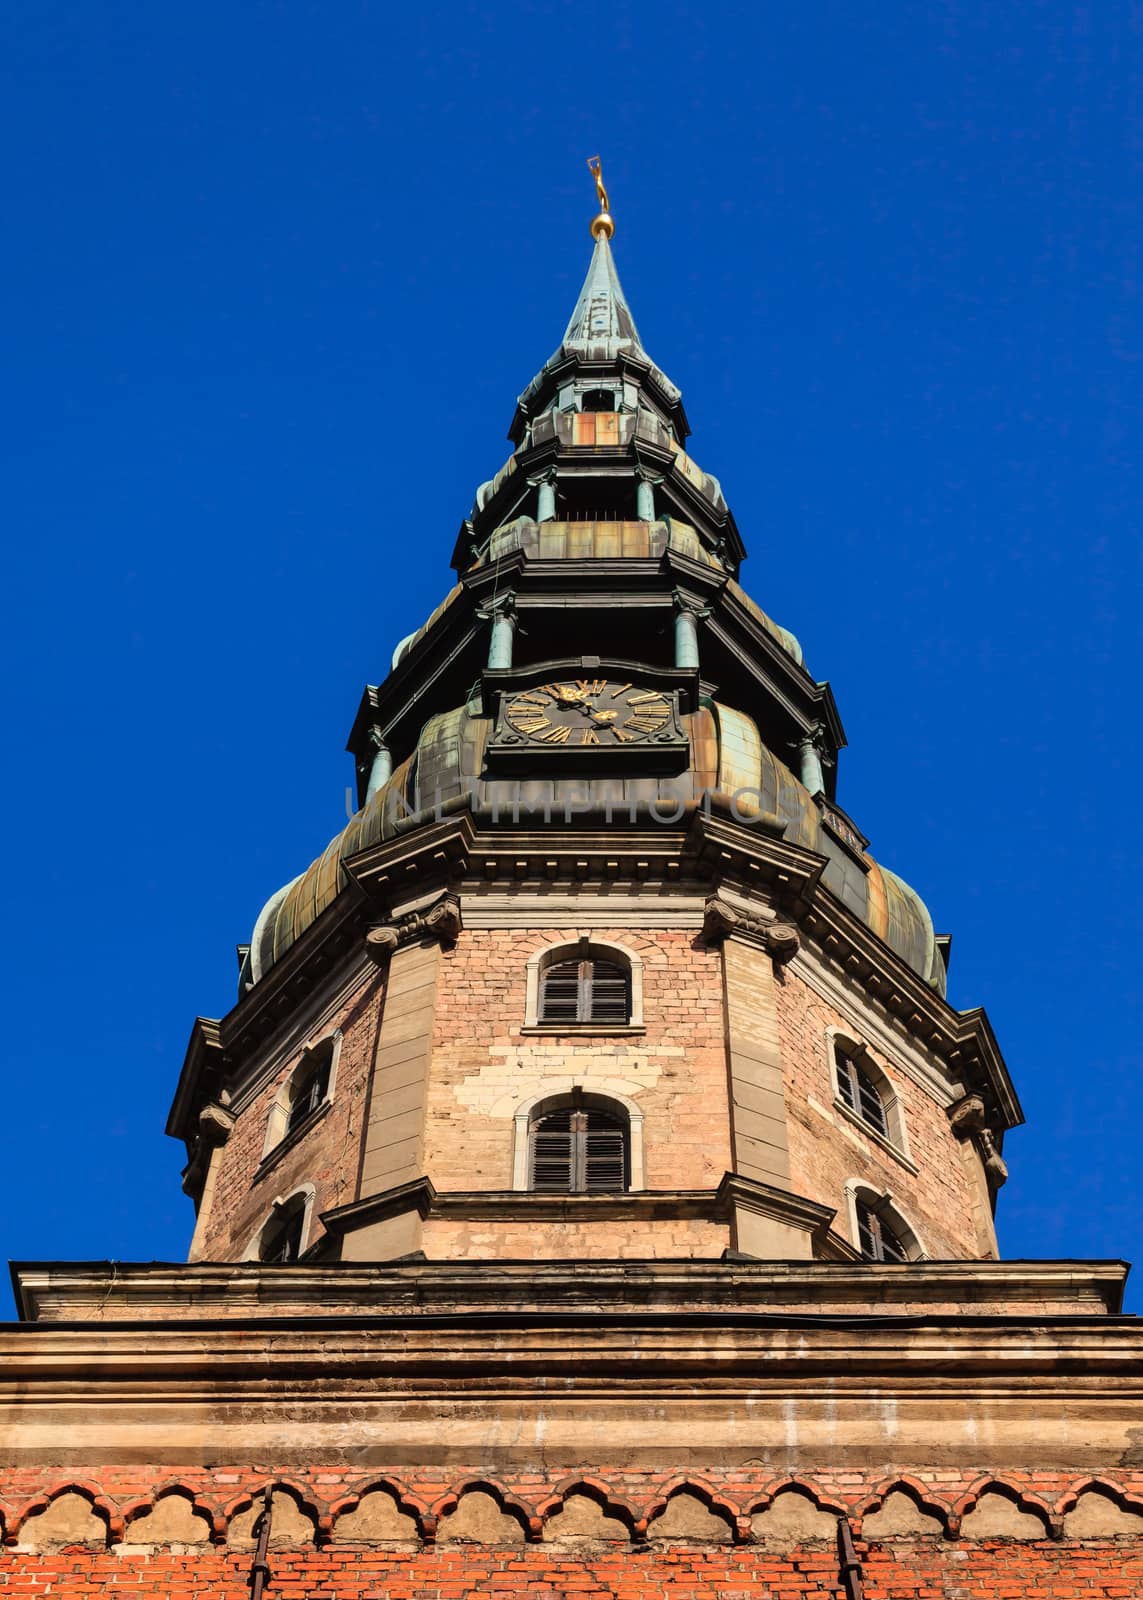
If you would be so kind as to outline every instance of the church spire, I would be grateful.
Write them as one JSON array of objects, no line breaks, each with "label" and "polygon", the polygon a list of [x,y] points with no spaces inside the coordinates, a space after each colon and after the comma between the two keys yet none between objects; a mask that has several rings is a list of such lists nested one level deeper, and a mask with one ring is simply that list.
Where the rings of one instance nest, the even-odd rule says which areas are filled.
[{"label": "church spire", "polygon": [[647,403],[667,422],[680,444],[690,432],[683,409],[681,391],[652,360],[644,348],[633,315],[622,287],[610,245],[615,229],[608,195],[602,181],[600,157],[589,158],[588,165],[595,182],[600,209],[590,226],[595,245],[584,283],[559,346],[520,396],[509,436],[517,445],[523,441],[530,421],[553,406],[564,410],[575,387],[601,379],[626,380],[629,390],[618,410],[636,404],[636,393],[641,390]]}]

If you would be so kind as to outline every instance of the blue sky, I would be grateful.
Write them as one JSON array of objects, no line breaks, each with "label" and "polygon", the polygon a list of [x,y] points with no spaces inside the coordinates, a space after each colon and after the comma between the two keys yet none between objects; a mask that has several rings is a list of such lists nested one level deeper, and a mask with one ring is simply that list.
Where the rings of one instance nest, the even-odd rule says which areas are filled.
[{"label": "blue sky", "polygon": [[1029,1118],[1009,1142],[1000,1239],[1008,1256],[1133,1256],[1140,1227],[1138,825],[1140,259],[1143,27],[1135,7],[975,0],[772,3],[300,4],[11,3],[0,21],[0,115],[5,153],[2,357],[8,374],[0,439],[7,706],[4,1167],[0,1251],[19,1258],[182,1258],[193,1218],[177,1184],[182,1149],[161,1132],[192,1019],[233,1003],[235,955],[266,895],[309,862],[344,821],[345,738],[360,691],[448,588],[451,545],[477,485],[503,461],[513,398],[558,341],[588,261],[592,193],[583,158],[601,151],[618,225],[615,254],[648,351],[684,389],[697,460],[721,478],[751,554],[742,578],[759,603],[802,638],[811,671],[832,681],[848,732],[838,794],[882,859],[918,887],[953,940],[951,999],[989,1009]]}]

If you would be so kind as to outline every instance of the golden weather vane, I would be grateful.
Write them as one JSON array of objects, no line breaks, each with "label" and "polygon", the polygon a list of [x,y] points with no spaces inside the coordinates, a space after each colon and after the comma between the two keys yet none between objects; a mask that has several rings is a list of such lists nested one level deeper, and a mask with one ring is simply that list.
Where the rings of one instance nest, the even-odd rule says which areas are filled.
[{"label": "golden weather vane", "polygon": [[591,224],[591,235],[598,240],[602,236],[610,239],[614,232],[614,223],[610,213],[609,198],[602,179],[602,171],[601,158],[597,155],[587,159],[588,168],[594,178],[600,211]]}]

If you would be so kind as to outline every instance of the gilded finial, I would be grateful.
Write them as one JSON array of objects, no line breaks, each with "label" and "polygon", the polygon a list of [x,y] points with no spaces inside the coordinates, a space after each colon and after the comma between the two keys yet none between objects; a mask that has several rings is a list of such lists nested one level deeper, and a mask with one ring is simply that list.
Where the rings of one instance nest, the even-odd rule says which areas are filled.
[{"label": "gilded finial", "polygon": [[592,221],[590,230],[593,237],[598,240],[601,236],[610,239],[614,233],[614,223],[610,213],[609,199],[602,178],[601,158],[597,155],[587,159],[588,168],[594,178],[600,210],[599,214]]}]

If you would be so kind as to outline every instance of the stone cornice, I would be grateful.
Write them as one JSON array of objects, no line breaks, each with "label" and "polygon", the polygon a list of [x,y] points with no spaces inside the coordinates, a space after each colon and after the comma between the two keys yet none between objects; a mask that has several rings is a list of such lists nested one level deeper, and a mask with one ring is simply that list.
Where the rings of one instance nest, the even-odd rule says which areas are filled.
[{"label": "stone cornice", "polygon": [[[220,1317],[338,1319],[358,1315],[464,1316],[483,1312],[638,1315],[753,1318],[830,1317],[973,1319],[982,1316],[1034,1326],[1054,1317],[1106,1319],[1119,1313],[1128,1267],[1120,1261],[927,1261],[901,1264],[839,1261],[653,1260],[417,1260],[372,1264],[329,1262],[283,1265],[256,1263],[13,1263],[11,1271],[20,1318],[46,1327],[59,1322],[168,1322],[174,1312],[208,1322]],[[509,1199],[535,1204],[549,1197],[499,1192],[440,1195],[423,1177],[374,1199],[353,1203],[325,1216],[346,1219],[414,1205],[422,1213],[496,1206]],[[628,1198],[648,1207],[667,1202],[710,1206],[723,1190],[589,1198],[587,1204]],[[1143,1347],[1143,1324],[1125,1318],[1123,1326],[1136,1329]]]},{"label": "stone cornice", "polygon": [[347,1462],[362,1470],[383,1463],[480,1461],[485,1470],[611,1459],[619,1419],[640,1418],[624,1435],[624,1460],[633,1467],[663,1461],[714,1466],[823,1460],[838,1468],[886,1461],[887,1434],[894,1454],[930,1466],[1084,1468],[1132,1458],[1143,1396],[1143,1330],[1134,1320],[1102,1317],[805,1314],[629,1308],[618,1314],[588,1306],[571,1311],[518,1309],[509,1277],[498,1275],[501,1305],[475,1313],[437,1308],[260,1320],[256,1314],[197,1321],[183,1304],[164,1320],[0,1327],[0,1422],[10,1467],[66,1463]]}]

